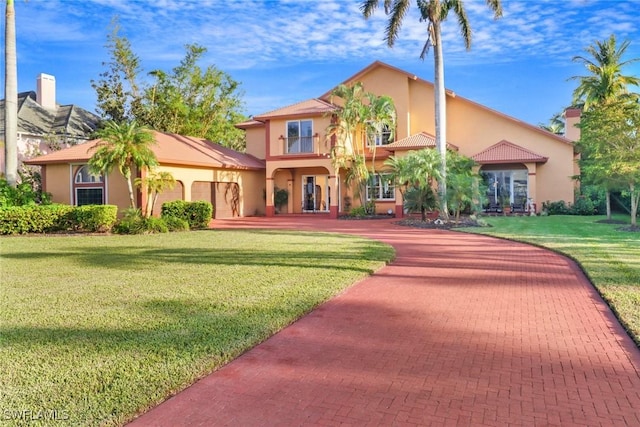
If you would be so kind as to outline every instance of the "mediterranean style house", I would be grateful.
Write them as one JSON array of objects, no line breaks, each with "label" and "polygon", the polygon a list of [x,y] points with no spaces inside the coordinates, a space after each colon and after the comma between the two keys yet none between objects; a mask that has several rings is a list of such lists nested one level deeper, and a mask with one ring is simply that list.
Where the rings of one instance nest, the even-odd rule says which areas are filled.
[{"label": "mediterranean style house", "polygon": [[[522,210],[539,209],[542,202],[562,200],[573,203],[575,184],[571,177],[578,174],[574,141],[580,138],[575,125],[579,118],[579,111],[567,111],[567,137],[559,136],[493,110],[447,91],[447,147],[475,160],[487,183],[489,204],[493,206],[501,199]],[[289,193],[288,203],[284,211],[290,213],[325,213],[334,218],[357,203],[352,190],[344,185],[345,176],[337,176],[330,157],[333,141],[326,136],[326,130],[331,122],[331,113],[339,106],[333,105],[330,91],[318,97],[255,116],[252,120],[236,125],[246,132],[247,152],[265,161],[266,216],[275,215],[274,196],[276,189],[284,189]],[[393,99],[398,117],[395,142],[383,137],[376,139],[375,162],[371,150],[367,160],[378,171],[384,171],[383,163],[390,155],[401,156],[409,151],[435,147],[434,102],[434,87],[432,83],[382,62],[375,62],[345,81],[346,86],[361,81],[365,90],[379,96],[386,95]],[[383,172],[374,177],[376,208],[379,213],[391,212],[403,216],[403,202],[400,192]]]},{"label": "mediterranean style house", "polygon": [[[179,184],[172,190],[161,194],[154,212],[158,213],[162,202],[179,199],[188,201],[205,200],[214,204],[215,218],[258,215],[272,216],[277,213],[300,214],[323,214],[334,219],[359,203],[353,188],[346,185],[344,169],[336,174],[330,154],[336,140],[327,137],[327,129],[339,105],[332,103],[330,91],[320,96],[255,116],[251,120],[235,125],[246,133],[246,153],[240,153],[202,139],[164,133],[154,132],[156,143],[153,148],[159,162],[157,170],[171,172]],[[447,147],[475,160],[478,169],[488,183],[489,208],[501,202],[523,210],[540,209],[542,201],[573,201],[575,184],[571,177],[578,174],[574,141],[579,139],[579,130],[575,127],[580,115],[580,110],[567,110],[565,117],[567,134],[563,137],[510,117],[447,91]],[[402,156],[413,150],[434,149],[434,87],[432,83],[382,62],[375,62],[344,82],[347,86],[359,81],[367,92],[392,97],[397,116],[394,142],[384,134],[375,139],[375,153],[369,148],[368,167],[377,171],[374,188],[367,189],[366,197],[375,196],[377,212],[404,215],[402,195],[384,170],[384,161],[391,156]],[[115,204],[121,209],[128,207],[128,195],[124,179],[116,171],[105,177],[95,177],[88,173],[87,163],[98,141],[92,141],[29,160],[28,164],[42,166],[43,190],[52,193],[54,202],[76,205],[95,203]],[[276,206],[277,193],[287,193],[286,203]],[[138,194],[138,205],[142,206],[144,195]],[[143,176],[147,171],[138,171],[138,176]]]}]

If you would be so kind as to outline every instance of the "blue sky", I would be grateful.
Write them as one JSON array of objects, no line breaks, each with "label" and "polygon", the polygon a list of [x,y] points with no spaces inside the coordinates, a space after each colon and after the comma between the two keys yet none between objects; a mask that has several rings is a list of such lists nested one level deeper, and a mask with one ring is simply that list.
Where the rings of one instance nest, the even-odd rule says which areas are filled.
[{"label": "blue sky", "polygon": [[[423,61],[418,58],[425,39],[426,25],[419,22],[417,8],[413,1],[394,49],[388,48],[383,40],[386,17],[382,8],[369,20],[364,19],[359,9],[360,0],[60,0],[16,0],[19,91],[35,90],[37,74],[46,73],[56,76],[58,104],[74,104],[95,111],[95,94],[89,82],[106,69],[101,63],[109,58],[105,46],[112,18],[119,15],[121,34],[130,40],[133,50],[141,59],[144,81],[147,72],[157,69],[170,70],[184,57],[184,44],[197,43],[206,47],[208,52],[201,66],[214,65],[241,83],[246,115],[254,115],[320,95],[377,59],[433,82],[433,58],[431,54]],[[587,74],[585,70],[570,59],[596,40],[602,40],[614,33],[618,39],[631,41],[626,58],[640,58],[640,0],[503,0],[504,17],[494,22],[484,0],[465,0],[473,35],[472,50],[465,51],[454,18],[443,24],[446,87],[459,95],[532,124],[544,122],[569,104],[576,81],[567,81],[570,76]],[[640,76],[640,62],[626,68],[626,73]]]}]

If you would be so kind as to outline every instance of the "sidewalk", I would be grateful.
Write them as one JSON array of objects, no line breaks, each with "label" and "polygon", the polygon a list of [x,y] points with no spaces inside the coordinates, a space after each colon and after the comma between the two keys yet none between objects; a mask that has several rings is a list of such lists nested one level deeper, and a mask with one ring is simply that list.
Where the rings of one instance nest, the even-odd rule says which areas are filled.
[{"label": "sidewalk", "polygon": [[235,227],[289,228],[358,234],[384,241],[396,247],[396,260],[253,349],[132,422],[131,426],[443,425],[640,426],[640,352],[574,262],[552,252],[522,244],[463,233],[415,229],[393,225],[388,221],[343,221],[323,219],[283,218],[246,218],[216,222],[214,228]]}]

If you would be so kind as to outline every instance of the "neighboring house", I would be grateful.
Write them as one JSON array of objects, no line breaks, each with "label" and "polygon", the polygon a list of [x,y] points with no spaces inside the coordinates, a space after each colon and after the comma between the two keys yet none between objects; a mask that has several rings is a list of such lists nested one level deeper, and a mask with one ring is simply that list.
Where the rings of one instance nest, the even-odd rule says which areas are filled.
[{"label": "neighboring house", "polygon": [[[489,187],[487,195],[490,205],[495,205],[499,199],[507,199],[513,206],[524,208],[528,202],[535,203],[538,211],[545,200],[573,202],[575,184],[571,177],[577,174],[576,155],[573,142],[579,138],[579,131],[574,126],[580,115],[567,114],[567,139],[493,110],[447,91],[447,146],[475,160]],[[340,185],[336,186],[336,174],[330,157],[331,149],[336,143],[326,138],[326,129],[331,121],[331,114],[338,106],[331,104],[331,91],[318,97],[255,116],[249,121],[235,125],[246,132],[247,152],[266,161],[266,215],[275,215],[273,196],[276,189],[286,189],[289,194],[288,205],[284,211],[291,213],[326,213],[333,218],[358,203],[353,190],[345,185],[344,170],[339,178]],[[397,113],[397,125],[395,143],[383,137],[376,139],[375,171],[382,171],[384,160],[392,155],[403,156],[407,151],[434,147],[434,85],[416,76],[381,62],[375,62],[342,83],[349,84],[362,81],[365,91],[390,96],[394,101]],[[403,216],[403,204],[400,192],[383,172],[375,178],[376,210],[384,214],[390,210],[398,216]],[[372,155],[367,158],[371,166]]]},{"label": "neighboring house", "polygon": [[[56,100],[56,86],[54,77],[46,74],[40,74],[37,79],[36,91],[23,92],[18,94],[18,125],[17,129],[18,161],[19,168],[24,160],[43,154],[88,141],[98,125],[100,118],[94,114],[75,105],[57,105]],[[4,139],[5,120],[4,115],[5,102],[3,99],[0,103],[0,133]],[[0,170],[4,172],[4,148],[0,156]]]},{"label": "neighboring house", "polygon": [[[214,218],[223,218],[264,214],[264,161],[247,154],[237,152],[201,138],[188,137],[167,133],[153,132],[155,143],[151,146],[160,165],[154,170],[171,172],[178,184],[172,189],[161,193],[154,208],[154,215],[159,215],[162,203],[166,201],[177,200],[195,201],[200,200],[211,202],[215,207]],[[89,173],[88,162],[101,140],[93,140],[84,144],[74,146],[26,161],[30,165],[41,166],[43,191],[51,193],[53,202],[74,205],[97,204],[115,204],[122,210],[129,207],[128,192],[125,179],[116,168],[109,176],[95,176]],[[145,206],[144,195],[138,191],[137,206]],[[134,171],[135,175],[143,177],[146,171]]]}]

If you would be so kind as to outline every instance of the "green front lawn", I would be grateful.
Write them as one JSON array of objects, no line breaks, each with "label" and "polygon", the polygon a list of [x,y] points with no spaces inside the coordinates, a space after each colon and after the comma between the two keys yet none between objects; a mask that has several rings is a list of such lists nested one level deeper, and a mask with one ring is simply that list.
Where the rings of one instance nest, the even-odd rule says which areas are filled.
[{"label": "green front lawn", "polygon": [[258,230],[236,231],[206,231],[136,236],[76,236],[8,237],[0,239],[2,285],[0,291],[0,406],[1,425],[30,424],[29,420],[38,419],[38,425],[56,424],[54,418],[66,425],[118,425],[153,406],[234,358],[361,278],[381,267],[393,257],[393,248],[377,242],[350,236]]},{"label": "green front lawn", "polygon": [[[486,221],[494,227],[487,228],[469,228],[464,231],[484,234],[531,243],[549,248],[567,255],[578,261],[598,290],[617,315],[636,343],[640,348],[640,233],[617,231],[622,225],[597,223],[606,217],[554,216],[546,217],[487,217]],[[620,216],[615,219],[626,220],[628,225],[629,218]]]}]

